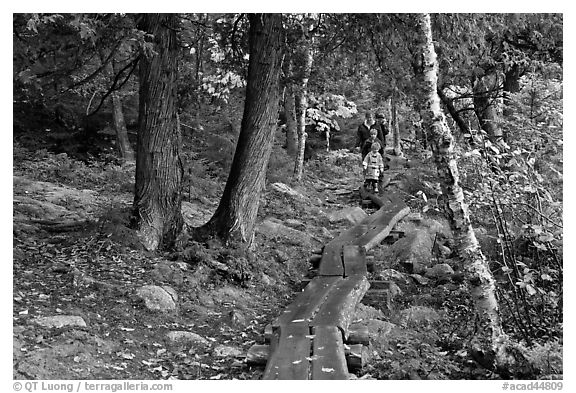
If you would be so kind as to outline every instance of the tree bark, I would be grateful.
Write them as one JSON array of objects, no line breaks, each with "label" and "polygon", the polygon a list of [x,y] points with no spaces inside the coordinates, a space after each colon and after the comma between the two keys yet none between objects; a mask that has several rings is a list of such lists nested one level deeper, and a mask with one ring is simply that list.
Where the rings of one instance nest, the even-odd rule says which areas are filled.
[{"label": "tree bark", "polygon": [[305,131],[305,122],[307,106],[307,89],[308,81],[311,71],[313,61],[313,57],[311,43],[303,32],[303,36],[294,54],[296,75],[297,81],[295,85],[295,108],[297,125],[298,147],[294,171],[294,178],[296,182],[300,182],[302,177],[303,169],[305,146],[307,135]]},{"label": "tree bark", "polygon": [[281,14],[250,14],[249,46],[250,54],[244,111],[239,138],[226,186],[218,207],[212,218],[200,230],[215,234],[226,241],[235,240],[251,245],[262,190],[265,184],[266,170],[271,153],[278,114],[280,72],[283,53]]},{"label": "tree bark", "polygon": [[139,28],[152,36],[154,51],[143,53],[140,62],[139,76],[140,80],[139,97],[139,129],[137,145],[136,178],[135,196],[133,207],[133,218],[140,238],[146,249],[151,250],[171,247],[181,231],[184,222],[181,213],[181,186],[183,174],[183,166],[180,157],[181,142],[176,118],[177,72],[177,62],[179,47],[176,35],[178,20],[175,14],[143,14],[139,20]]},{"label": "tree bark", "polygon": [[[459,183],[459,176],[456,158],[454,151],[454,140],[441,109],[437,89],[438,65],[432,39],[432,34],[429,14],[418,14],[418,42],[423,60],[423,72],[421,81],[425,93],[423,97],[422,114],[424,125],[428,132],[434,159],[441,182],[441,188],[445,198],[445,207],[458,247],[459,256],[467,268],[468,279],[471,287],[471,294],[475,302],[477,315],[479,323],[479,333],[475,338],[473,347],[478,354],[480,350],[486,356],[482,358],[493,364],[493,360],[500,362],[504,359],[503,342],[507,340],[501,326],[498,303],[496,298],[494,280],[486,259],[482,253],[471,224],[462,189]],[[482,340],[488,340],[486,345]]]},{"label": "tree bark", "polygon": [[485,131],[492,142],[496,142],[502,139],[503,135],[501,130],[498,125],[496,102],[497,88],[497,76],[494,74],[489,74],[478,78],[476,80],[473,87],[474,93],[474,107],[476,115],[479,121],[480,127]]}]

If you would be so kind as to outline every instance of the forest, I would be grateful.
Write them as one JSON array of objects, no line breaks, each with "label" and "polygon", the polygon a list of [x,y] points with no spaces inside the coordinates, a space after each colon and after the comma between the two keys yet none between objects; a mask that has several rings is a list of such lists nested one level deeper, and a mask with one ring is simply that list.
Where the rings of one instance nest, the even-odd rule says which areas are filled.
[{"label": "forest", "polygon": [[14,13],[13,18],[13,379],[265,380],[266,359],[255,359],[252,347],[268,348],[268,326],[319,273],[314,264],[329,243],[350,228],[360,226],[380,211],[362,193],[366,173],[361,128],[383,130],[380,143],[383,165],[375,194],[400,201],[410,211],[385,238],[366,253],[369,288],[349,319],[367,335],[361,358],[347,379],[426,380],[563,379],[563,14],[460,13],[416,14],[321,13],[277,14],[34,14]]}]

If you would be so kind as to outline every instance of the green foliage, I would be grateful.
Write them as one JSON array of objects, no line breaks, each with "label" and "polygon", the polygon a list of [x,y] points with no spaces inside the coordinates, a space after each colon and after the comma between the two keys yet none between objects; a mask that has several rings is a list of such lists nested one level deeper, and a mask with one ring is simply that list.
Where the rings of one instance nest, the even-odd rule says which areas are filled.
[{"label": "green foliage", "polygon": [[340,127],[336,119],[339,118],[349,118],[358,112],[355,103],[347,100],[345,96],[327,93],[318,96],[310,95],[308,99],[308,108],[306,114],[306,125],[312,125],[314,129],[319,132],[323,132],[333,130],[340,131]]},{"label": "green foliage", "polygon": [[528,358],[531,364],[543,378],[548,379],[552,377],[563,373],[563,349],[562,340],[554,340],[541,345],[537,343],[528,351]]},{"label": "green foliage", "polygon": [[562,81],[540,74],[527,74],[521,81],[521,92],[511,95],[511,105],[514,111],[513,115],[503,120],[502,126],[508,134],[507,142],[495,145],[483,138],[482,133],[476,133],[475,137],[484,148],[463,153],[461,164],[463,182],[473,218],[477,221],[477,226],[488,228],[487,236],[482,237],[484,251],[492,262],[492,268],[498,282],[505,327],[509,326],[512,333],[529,344],[546,341],[562,334],[562,280],[563,276],[562,171]]}]

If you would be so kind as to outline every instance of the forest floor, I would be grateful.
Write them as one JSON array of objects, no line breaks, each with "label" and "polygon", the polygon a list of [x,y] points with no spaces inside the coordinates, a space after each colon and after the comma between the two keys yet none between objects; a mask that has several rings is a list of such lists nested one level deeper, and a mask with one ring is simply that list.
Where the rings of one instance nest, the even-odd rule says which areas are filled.
[{"label": "forest floor", "polygon": [[[34,146],[29,143],[14,142],[13,203],[13,374],[15,379],[260,379],[263,373],[262,367],[249,367],[245,361],[248,348],[264,341],[264,329],[293,298],[309,271],[308,257],[317,249],[375,208],[367,207],[361,213],[359,154],[343,150],[322,153],[306,163],[304,181],[298,186],[287,185],[279,145],[276,149],[258,217],[254,250],[248,257],[213,240],[210,244],[186,243],[172,253],[148,253],[142,249],[129,226],[134,168],[95,161],[90,164]],[[386,174],[390,182],[384,192],[397,192],[412,209],[412,213],[396,227],[406,233],[402,245],[382,244],[369,255],[376,264],[370,279],[394,281],[393,289],[379,296],[366,296],[355,319],[365,320],[372,330],[369,364],[355,374],[358,378],[381,379],[478,379],[499,378],[472,361],[465,348],[473,329],[468,298],[461,283],[460,266],[451,256],[448,229],[433,199],[437,189],[432,170],[415,151],[405,160],[394,160]],[[214,176],[210,162],[191,152],[196,161],[183,207],[186,224],[195,228],[208,220],[216,207],[224,181]],[[137,293],[146,285],[163,286],[171,295],[174,305],[163,311],[151,311]],[[443,265],[445,273],[433,272],[434,265]],[[416,266],[424,260],[433,262],[428,266]]]}]

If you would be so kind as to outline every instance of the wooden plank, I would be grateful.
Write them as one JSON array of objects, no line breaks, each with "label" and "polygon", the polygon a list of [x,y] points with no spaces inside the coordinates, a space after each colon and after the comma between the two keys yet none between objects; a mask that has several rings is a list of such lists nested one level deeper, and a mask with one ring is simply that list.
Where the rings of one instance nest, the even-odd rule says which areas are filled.
[{"label": "wooden plank", "polygon": [[364,248],[360,246],[354,245],[343,245],[343,251],[344,273],[346,277],[358,274],[367,274],[366,254]]},{"label": "wooden plank", "polygon": [[342,246],[337,244],[334,245],[328,245],[325,247],[324,252],[320,261],[320,265],[318,271],[319,276],[337,276],[344,277],[344,269],[342,259]]},{"label": "wooden plank", "polygon": [[349,378],[348,368],[343,343],[342,335],[339,329],[335,326],[318,326],[313,329],[314,337],[312,363],[312,380],[345,380]]},{"label": "wooden plank", "polygon": [[314,327],[323,326],[337,326],[342,332],[344,339],[347,339],[349,334],[348,329],[356,307],[368,289],[369,285],[368,281],[364,275],[355,275],[345,278],[339,282],[335,288],[333,288],[328,299],[323,303],[314,319],[311,321],[310,326]]},{"label": "wooden plank", "polygon": [[280,327],[280,337],[278,345],[269,359],[263,377],[266,380],[305,380],[309,379],[310,367],[311,344],[312,344],[309,325],[306,321],[288,324]]},{"label": "wooden plank", "polygon": [[379,207],[383,207],[386,203],[386,199],[382,197],[377,194],[370,192],[369,193],[363,185],[359,190],[361,198],[364,200],[365,199],[369,199],[375,204]]},{"label": "wooden plank", "polygon": [[403,204],[394,205],[387,209],[387,214],[382,216],[380,222],[384,222],[371,230],[358,239],[355,244],[359,245],[365,248],[365,250],[369,250],[378,244],[388,236],[390,232],[397,222],[409,213],[410,209],[402,203]]},{"label": "wooden plank", "polygon": [[381,198],[384,204],[378,211],[370,215],[357,225],[344,231],[337,237],[328,243],[325,247],[333,247],[339,244],[343,245],[350,244],[356,244],[357,239],[360,238],[385,223],[389,220],[391,212],[395,212],[397,209],[405,207],[403,201],[394,195],[392,195],[385,198]]},{"label": "wooden plank", "polygon": [[324,301],[331,288],[335,286],[342,279],[342,277],[315,277],[283,312],[272,324],[274,327],[291,324],[293,321],[304,320],[310,321],[316,314],[320,306]]}]

